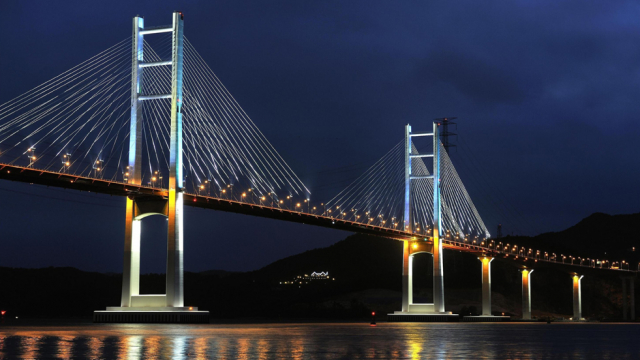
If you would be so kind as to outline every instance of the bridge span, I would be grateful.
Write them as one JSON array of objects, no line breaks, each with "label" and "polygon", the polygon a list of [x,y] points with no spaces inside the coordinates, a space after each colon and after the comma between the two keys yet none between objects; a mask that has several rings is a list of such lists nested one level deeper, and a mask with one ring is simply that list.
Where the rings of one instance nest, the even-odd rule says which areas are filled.
[{"label": "bridge span", "polygon": [[[442,118],[427,122],[427,132],[414,132],[408,123],[404,129],[404,138],[352,183],[327,202],[312,204],[309,190],[279,154],[224,86],[184,35],[184,13],[173,12],[171,25],[148,28],[140,15],[133,18],[131,36],[79,65],[0,106],[0,179],[123,197],[126,201],[123,280],[120,306],[95,312],[95,320],[103,322],[208,322],[208,312],[184,305],[184,231],[183,227],[184,205],[325,227],[393,239],[403,242],[402,309],[388,316],[393,321],[449,321],[458,317],[445,309],[444,294],[443,248],[473,253],[480,259],[483,283],[483,314],[478,321],[501,321],[505,318],[491,315],[491,261],[497,258],[517,264],[522,273],[523,319],[531,319],[530,276],[538,262],[571,268],[574,288],[574,319],[581,320],[581,270],[614,270],[626,275],[636,272],[595,259],[557,257],[551,252],[493,241],[441,140],[452,118]],[[168,219],[166,294],[144,295],[139,294],[141,220],[152,215],[164,216]],[[433,304],[413,303],[413,256],[419,253],[433,254]],[[415,143],[426,140],[431,152],[421,153]],[[152,36],[166,36],[155,43]]]}]

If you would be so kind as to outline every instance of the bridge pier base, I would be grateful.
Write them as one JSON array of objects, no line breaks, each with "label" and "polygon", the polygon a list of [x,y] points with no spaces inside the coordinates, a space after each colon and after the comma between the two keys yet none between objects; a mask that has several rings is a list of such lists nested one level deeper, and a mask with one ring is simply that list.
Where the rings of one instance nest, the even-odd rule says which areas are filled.
[{"label": "bridge pier base", "polygon": [[478,258],[481,262],[482,288],[482,314],[479,316],[465,316],[462,321],[469,322],[492,322],[509,321],[511,316],[493,316],[491,310],[491,262],[495,259],[491,256],[488,256],[484,254],[480,254]]},{"label": "bridge pier base", "polygon": [[531,274],[533,271],[533,269],[525,269],[527,268],[521,270],[522,276],[522,320],[532,320],[531,311],[531,288],[530,284],[531,278]]},{"label": "bridge pier base", "polygon": [[[127,198],[127,206],[125,232],[125,242],[121,307],[108,307],[105,311],[94,311],[94,322],[107,323],[209,323],[209,311],[199,311],[197,307],[185,307],[183,293],[183,242],[182,209],[183,202],[182,193],[177,193],[173,203],[164,199],[151,197],[133,198]],[[167,217],[168,223],[168,245],[166,288],[166,294],[147,294],[141,295],[139,291],[140,275],[140,254],[141,222],[142,218],[152,215],[162,215]]]},{"label": "bridge pier base", "polygon": [[582,317],[581,294],[581,281],[583,276],[576,274],[572,275],[573,283],[573,316],[572,321],[579,321],[584,320]]},{"label": "bridge pier base", "polygon": [[[635,320],[635,277],[624,276],[622,279],[622,285],[623,291],[622,302],[623,310],[622,319],[626,321],[628,320],[633,321]],[[628,286],[626,285],[628,281]]]},{"label": "bridge pier base", "polygon": [[[396,322],[440,322],[459,321],[459,316],[451,312],[439,311],[435,303],[413,303],[413,257],[419,253],[434,253],[434,245],[422,240],[418,241],[403,241],[403,261],[402,284],[402,310],[388,315],[388,320]],[[437,272],[435,271],[438,264],[434,255],[434,288],[443,285],[438,282],[442,279],[436,277]],[[434,301],[438,292],[434,291]],[[444,302],[442,301],[442,307],[444,307]]]},{"label": "bridge pier base", "polygon": [[491,262],[495,258],[491,257],[484,256],[480,259],[482,263],[482,316],[492,316],[491,309]]}]

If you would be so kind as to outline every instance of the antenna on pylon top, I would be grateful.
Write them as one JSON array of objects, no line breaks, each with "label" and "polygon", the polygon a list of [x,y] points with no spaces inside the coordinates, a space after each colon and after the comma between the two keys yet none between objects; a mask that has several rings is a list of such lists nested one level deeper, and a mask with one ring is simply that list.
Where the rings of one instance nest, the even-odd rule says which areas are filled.
[{"label": "antenna on pylon top", "polygon": [[[445,117],[443,118],[438,118],[433,120],[437,121],[442,127],[442,131],[440,132],[440,136],[443,146],[449,154],[449,147],[456,147],[456,145],[449,142],[449,137],[453,136],[457,136],[457,134],[449,131],[449,125],[454,125],[458,125],[452,121],[458,118],[456,117]],[[456,131],[458,127],[456,126]]]}]

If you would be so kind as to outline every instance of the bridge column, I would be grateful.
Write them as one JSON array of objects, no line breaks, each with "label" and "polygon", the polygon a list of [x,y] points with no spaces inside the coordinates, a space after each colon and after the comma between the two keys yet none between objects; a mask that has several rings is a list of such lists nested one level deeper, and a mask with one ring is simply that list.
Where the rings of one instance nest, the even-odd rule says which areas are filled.
[{"label": "bridge column", "polygon": [[[440,144],[438,132],[439,123],[433,122],[434,133],[428,133],[412,134],[411,126],[407,124],[405,128],[405,161],[404,204],[403,224],[405,232],[410,233],[411,241],[404,240],[403,251],[402,296],[402,311],[389,314],[389,321],[445,321],[449,318],[458,316],[445,311],[444,296],[443,260],[442,256],[443,252],[442,239],[440,239],[441,220],[440,215],[441,206],[440,199]],[[424,180],[433,178],[434,222],[432,236],[432,244],[427,243],[427,238],[418,239],[414,231],[414,222],[411,209],[411,180]],[[412,289],[413,255],[424,252],[433,254],[433,290],[434,304],[414,304]],[[414,136],[433,136],[433,154],[428,155],[412,154],[412,143],[410,139]],[[412,160],[414,158],[433,157],[434,164],[433,175],[413,176],[411,170]]]},{"label": "bridge column", "polygon": [[182,92],[183,70],[183,17],[181,13],[173,12],[172,84],[171,103],[170,155],[168,233],[167,270],[166,279],[166,306],[171,307],[184,307],[183,270],[183,192],[182,139],[182,109],[183,101]]},{"label": "bridge column", "polygon": [[[132,61],[132,76],[130,121],[129,155],[125,177],[130,184],[141,185],[142,147],[142,109],[139,97],[142,87],[142,74],[143,70],[139,65],[143,60],[143,39],[144,21],[142,17],[137,16],[133,18]],[[135,220],[135,200],[127,197],[126,204],[125,233],[124,262],[123,267],[123,280],[121,298],[121,307],[132,307],[131,297],[139,295],[140,255],[140,221]]]},{"label": "bridge column", "polygon": [[533,269],[521,269],[522,277],[522,320],[531,320],[531,293],[530,280]]},{"label": "bridge column", "polygon": [[121,298],[121,307],[131,307],[131,297],[139,295],[140,263],[140,237],[141,233],[140,229],[140,220],[135,220],[135,205],[134,200],[127,198],[126,203],[126,214],[125,237],[123,278]]},{"label": "bridge column", "polygon": [[631,277],[633,278],[630,278],[630,319],[631,321],[635,321],[635,288],[634,290],[635,277]]},{"label": "bridge column", "polygon": [[622,317],[624,321],[628,320],[627,314],[628,314],[627,308],[628,304],[627,290],[627,278],[623,277],[622,278],[622,286],[623,294],[622,299],[623,311],[623,315]]},{"label": "bridge column", "polygon": [[572,275],[573,281],[573,321],[580,321],[582,318],[581,295],[581,281],[583,276],[576,274]]},{"label": "bridge column", "polygon": [[409,306],[412,302],[413,298],[412,293],[412,258],[410,255],[410,246],[409,241],[403,241],[403,260],[402,283],[402,312],[409,312]]},{"label": "bridge column", "polygon": [[484,256],[480,258],[482,265],[482,316],[491,316],[491,263],[494,258],[492,257]]},{"label": "bridge column", "polygon": [[[403,224],[405,231],[411,232],[412,228],[411,211],[410,183],[411,169],[411,152],[412,148],[411,143],[411,127],[408,123],[405,127],[405,184],[404,201]],[[410,254],[411,252],[409,241],[403,241],[403,261],[402,284],[402,312],[409,312],[409,306],[412,302],[412,263]]]},{"label": "bridge column", "polygon": [[[635,277],[627,276],[622,276],[622,285],[623,293],[622,297],[623,313],[623,320],[635,320]],[[628,281],[628,286],[626,285]]]},{"label": "bridge column", "polygon": [[440,176],[440,140],[438,123],[434,121],[433,126],[433,193],[434,209],[433,214],[434,218],[433,231],[433,286],[434,308],[435,312],[441,313],[445,313],[444,290],[443,257],[443,251],[442,242],[440,238],[441,221]]}]

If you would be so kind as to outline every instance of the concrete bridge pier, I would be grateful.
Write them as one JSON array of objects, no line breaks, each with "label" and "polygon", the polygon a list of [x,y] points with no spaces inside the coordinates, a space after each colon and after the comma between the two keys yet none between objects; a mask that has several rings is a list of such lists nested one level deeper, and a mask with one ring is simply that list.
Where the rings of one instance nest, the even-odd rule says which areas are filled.
[{"label": "concrete bridge pier", "polygon": [[493,316],[491,309],[491,264],[495,257],[480,253],[478,258],[481,262],[482,293],[482,314],[479,316],[465,316],[463,320],[466,321],[483,322],[508,321],[511,316]]},{"label": "concrete bridge pier", "polygon": [[[389,321],[406,322],[424,322],[447,321],[457,321],[459,315],[444,311],[439,311],[437,305],[437,298],[438,294],[435,288],[440,285],[437,280],[437,273],[436,269],[438,266],[434,252],[435,245],[424,240],[414,240],[412,241],[404,241],[403,248],[402,296],[402,310],[388,315]],[[415,255],[420,253],[427,253],[434,254],[434,303],[413,303],[413,259]],[[444,307],[443,300],[440,305]]]},{"label": "concrete bridge pier", "polygon": [[531,269],[525,268],[521,270],[522,275],[522,320],[532,320],[531,311],[531,273],[535,270]]},{"label": "concrete bridge pier", "polygon": [[484,256],[481,258],[479,258],[482,264],[482,316],[491,316],[491,263],[494,258],[492,257]]},{"label": "concrete bridge pier", "polygon": [[573,321],[579,321],[584,320],[582,317],[581,294],[581,281],[584,275],[579,275],[575,272],[572,277],[573,281]]},{"label": "concrete bridge pier", "polygon": [[623,276],[622,279],[622,284],[623,294],[622,298],[623,312],[622,317],[625,321],[629,320],[634,321],[635,319],[635,277],[629,276]]},{"label": "concrete bridge pier", "polygon": [[635,278],[630,278],[630,320],[634,322],[636,318],[635,313],[635,292],[634,288]]}]

